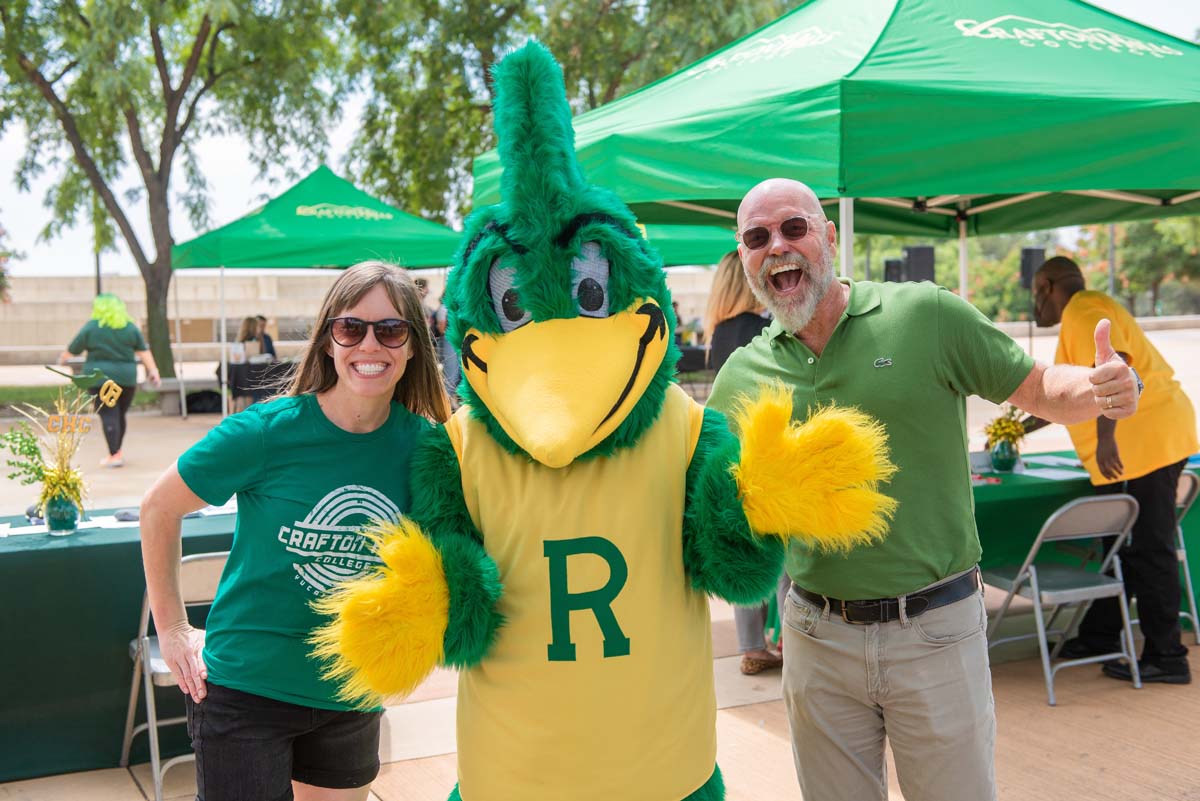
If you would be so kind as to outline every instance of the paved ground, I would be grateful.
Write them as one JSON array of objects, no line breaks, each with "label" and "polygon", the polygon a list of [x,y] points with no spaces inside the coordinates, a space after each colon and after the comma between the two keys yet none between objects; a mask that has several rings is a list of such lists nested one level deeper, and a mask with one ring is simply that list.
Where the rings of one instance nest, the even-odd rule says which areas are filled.
[{"label": "paved ground", "polygon": [[[174,459],[219,421],[219,415],[192,415],[186,420],[146,412],[130,415],[125,448],[126,466],[118,469],[102,469],[98,464],[105,452],[103,436],[98,430],[84,441],[78,463],[84,469],[89,489],[89,507],[114,507],[138,505],[142,494],[156,476],[173,463]],[[1194,403],[1200,410],[1200,329],[1150,331],[1151,340],[1175,369],[1177,376]],[[21,486],[0,474],[0,515],[19,513],[33,502],[33,488]],[[0,367],[0,386],[48,384],[54,376],[39,366]],[[995,405],[973,397],[968,403],[968,425],[973,448],[983,447],[982,426],[997,413]],[[1062,426],[1051,426],[1030,436],[1023,449],[1027,452],[1068,449],[1072,446]],[[1034,356],[1046,361],[1053,360],[1055,341],[1054,337],[1034,337]],[[206,378],[213,376],[214,363],[186,364],[185,377]],[[0,420],[0,431],[7,430],[12,420]],[[1022,339],[1021,344],[1028,347],[1028,340]]]}]

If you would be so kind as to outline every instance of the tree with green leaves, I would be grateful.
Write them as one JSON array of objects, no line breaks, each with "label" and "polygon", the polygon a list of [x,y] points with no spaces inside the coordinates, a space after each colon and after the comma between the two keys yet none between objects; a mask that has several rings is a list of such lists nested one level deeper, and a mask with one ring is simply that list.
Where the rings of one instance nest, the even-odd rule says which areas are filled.
[{"label": "tree with green leaves", "polygon": [[1200,256],[1197,251],[1197,236],[1194,222],[1187,217],[1175,220],[1142,221],[1126,224],[1118,251],[1118,262],[1121,266],[1123,294],[1132,312],[1139,295],[1148,294],[1151,314],[1160,314],[1159,296],[1164,281],[1179,276],[1200,277]]},{"label": "tree with green leaves", "polygon": [[[150,346],[165,376],[173,372],[166,309],[171,276],[171,199],[181,200],[195,228],[207,223],[207,185],[192,147],[205,133],[238,133],[252,143],[251,158],[261,175],[291,147],[310,157],[324,154],[327,124],[336,117],[345,89],[338,40],[340,17],[333,0],[297,0],[267,4],[243,0],[132,0],[128,2],[79,3],[72,0],[1,0],[0,5],[0,44],[3,48],[3,71],[0,75],[0,133],[17,122],[24,127],[27,148],[14,173],[19,187],[28,190],[32,179],[51,168],[59,174],[45,201],[54,217],[40,235],[47,240],[81,218],[117,229],[145,282]],[[137,188],[119,195],[117,182],[131,160],[141,181]],[[142,242],[129,220],[136,210],[148,215],[151,241]],[[172,195],[172,175],[182,169],[183,188]],[[98,232],[96,240],[100,247],[110,235]]]},{"label": "tree with green leaves", "polygon": [[354,73],[362,79],[368,98],[350,164],[368,189],[401,207],[444,222],[465,216],[470,206],[472,158],[492,147],[490,69],[502,55],[534,36],[550,48],[563,67],[568,97],[576,114],[602,105],[668,74],[749,33],[798,4],[795,0],[680,0],[666,4],[637,0],[552,0],[543,4],[464,0],[378,0],[374,13],[354,18],[350,23],[359,43],[351,65]]}]

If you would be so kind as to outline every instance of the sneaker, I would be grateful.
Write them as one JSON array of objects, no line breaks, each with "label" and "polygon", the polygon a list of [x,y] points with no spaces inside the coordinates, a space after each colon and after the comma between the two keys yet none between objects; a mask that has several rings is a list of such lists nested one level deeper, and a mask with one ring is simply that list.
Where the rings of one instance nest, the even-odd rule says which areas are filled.
[{"label": "sneaker", "polygon": [[104,458],[100,462],[101,466],[112,468],[122,467],[124,464],[123,453],[119,451]]},{"label": "sneaker", "polygon": [[1110,647],[1098,647],[1091,642],[1079,637],[1066,640],[1058,654],[1058,658],[1066,660],[1080,659],[1114,653],[1120,651],[1119,643],[1114,641]]},{"label": "sneaker", "polygon": [[[1140,678],[1143,683],[1159,683],[1179,685],[1191,684],[1190,667],[1185,659],[1177,659],[1157,661],[1148,661],[1144,659],[1138,661]],[[1123,662],[1103,664],[1102,673],[1111,678],[1127,681],[1132,681],[1132,673],[1129,665]]]}]

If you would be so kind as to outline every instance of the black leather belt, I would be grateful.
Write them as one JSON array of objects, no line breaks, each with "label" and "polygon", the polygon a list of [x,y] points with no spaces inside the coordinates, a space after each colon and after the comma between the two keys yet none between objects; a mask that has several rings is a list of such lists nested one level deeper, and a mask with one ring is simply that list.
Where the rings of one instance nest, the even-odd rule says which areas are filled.
[{"label": "black leather belt", "polygon": [[[827,603],[831,613],[839,616],[848,623],[861,624],[896,621],[900,619],[900,603],[898,598],[844,601],[809,591],[797,585],[792,586],[798,595],[817,606],[824,608]],[[978,589],[978,568],[943,584],[918,592],[906,595],[906,617],[916,617],[927,611],[967,598]]]}]

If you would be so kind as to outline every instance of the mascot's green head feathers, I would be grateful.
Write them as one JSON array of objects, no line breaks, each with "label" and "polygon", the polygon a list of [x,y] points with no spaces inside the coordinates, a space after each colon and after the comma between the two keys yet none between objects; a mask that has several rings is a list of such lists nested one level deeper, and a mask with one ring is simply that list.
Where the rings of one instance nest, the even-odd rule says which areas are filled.
[{"label": "mascot's green head feathers", "polygon": [[500,204],[479,209],[467,220],[464,241],[448,281],[449,336],[461,353],[464,379],[459,391],[492,436],[512,453],[523,452],[549,467],[563,467],[576,459],[605,455],[634,444],[658,416],[679,355],[671,337],[675,322],[660,258],[646,244],[631,213],[613,193],[586,183],[575,157],[574,136],[561,70],[547,49],[534,42],[504,59],[494,70],[496,127],[502,171]]}]

